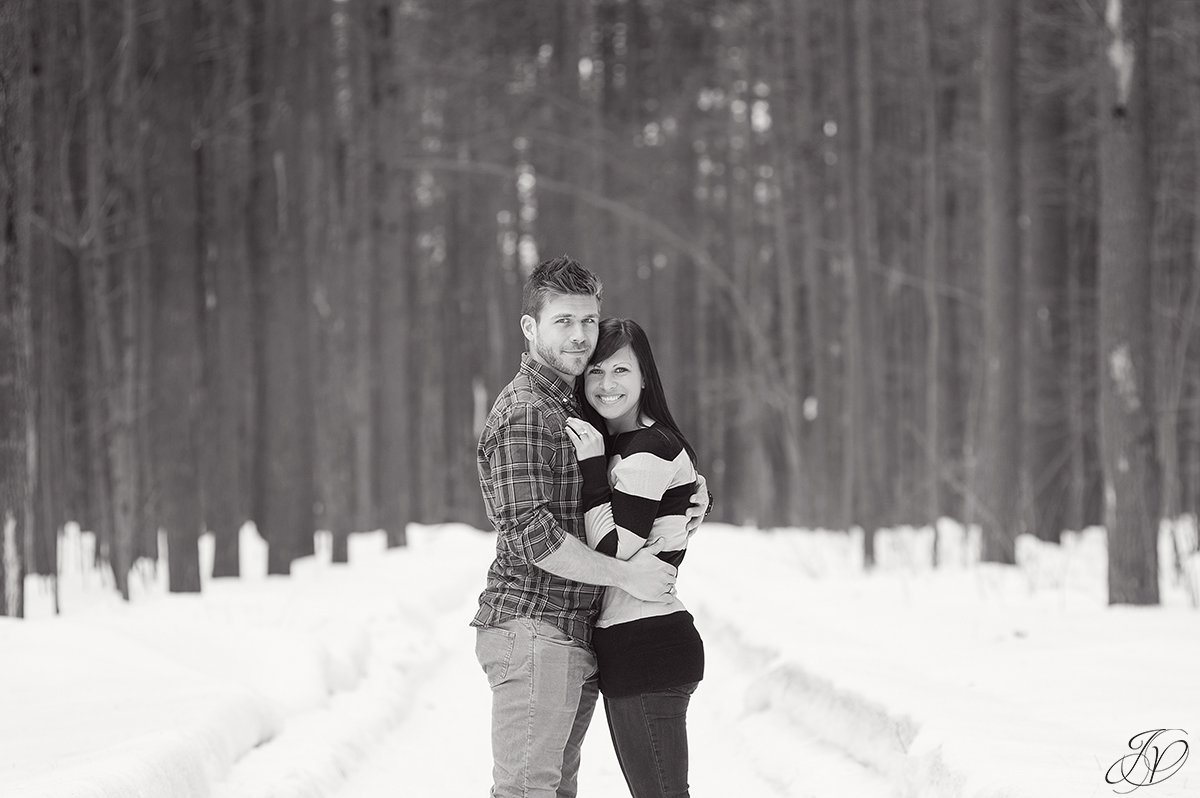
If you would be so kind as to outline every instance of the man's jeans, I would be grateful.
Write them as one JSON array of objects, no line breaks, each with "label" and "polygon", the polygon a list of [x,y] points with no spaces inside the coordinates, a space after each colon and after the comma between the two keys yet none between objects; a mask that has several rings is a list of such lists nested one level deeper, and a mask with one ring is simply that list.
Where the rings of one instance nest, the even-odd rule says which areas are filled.
[{"label": "man's jeans", "polygon": [[593,654],[550,623],[520,617],[495,627],[477,628],[476,654],[492,689],[493,798],[575,798],[582,742],[597,701],[598,690],[596,660]]},{"label": "man's jeans", "polygon": [[604,697],[610,732],[621,768],[633,798],[688,798],[688,746],[686,726],[686,715],[690,698],[698,683],[692,683],[666,690],[619,698]]}]

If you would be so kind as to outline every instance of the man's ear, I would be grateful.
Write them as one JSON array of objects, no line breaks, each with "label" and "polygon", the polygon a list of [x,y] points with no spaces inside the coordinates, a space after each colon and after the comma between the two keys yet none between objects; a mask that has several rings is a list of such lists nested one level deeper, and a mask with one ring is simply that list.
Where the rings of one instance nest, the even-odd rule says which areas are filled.
[{"label": "man's ear", "polygon": [[536,320],[528,314],[523,314],[520,320],[520,325],[525,338],[529,341],[533,341],[534,332],[536,325]]}]

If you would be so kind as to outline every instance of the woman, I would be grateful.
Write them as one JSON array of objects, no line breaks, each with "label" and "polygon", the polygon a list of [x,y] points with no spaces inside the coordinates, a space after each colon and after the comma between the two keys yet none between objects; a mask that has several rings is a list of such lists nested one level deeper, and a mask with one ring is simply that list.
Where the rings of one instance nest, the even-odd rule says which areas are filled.
[{"label": "woman", "polygon": [[[695,454],[670,413],[647,337],[641,327],[629,319],[604,319],[600,325],[597,345],[581,380],[582,406],[592,422],[571,418],[567,422],[583,476],[583,500],[588,543],[597,550],[626,560],[649,542],[664,541],[659,557],[677,567],[683,560],[688,539],[685,512],[696,481]],[[622,771],[634,798],[688,798],[686,713],[691,695],[703,675],[704,649],[692,617],[674,593],[674,585],[663,602],[646,602],[615,588],[607,588],[593,638],[610,732]]]}]

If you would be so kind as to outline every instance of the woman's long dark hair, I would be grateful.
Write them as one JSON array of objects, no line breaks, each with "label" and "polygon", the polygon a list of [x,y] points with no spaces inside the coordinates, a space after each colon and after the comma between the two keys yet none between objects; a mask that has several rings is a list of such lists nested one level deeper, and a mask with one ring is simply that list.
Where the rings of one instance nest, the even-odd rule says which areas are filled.
[{"label": "woman's long dark hair", "polygon": [[[600,321],[597,345],[589,361],[588,366],[607,359],[624,346],[629,346],[637,359],[645,384],[641,393],[638,411],[675,433],[695,465],[697,458],[694,450],[679,428],[669,409],[659,374],[647,336],[641,326],[631,319],[607,318]],[[585,375],[577,380],[576,393],[585,419],[605,435],[606,444],[610,441],[605,421],[591,406],[584,393]]]}]

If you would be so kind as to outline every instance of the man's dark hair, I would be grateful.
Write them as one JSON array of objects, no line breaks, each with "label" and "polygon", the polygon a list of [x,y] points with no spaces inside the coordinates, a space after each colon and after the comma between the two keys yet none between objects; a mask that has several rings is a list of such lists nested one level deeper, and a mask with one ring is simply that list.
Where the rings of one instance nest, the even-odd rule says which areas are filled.
[{"label": "man's dark hair", "polygon": [[525,283],[523,293],[522,315],[528,315],[537,320],[549,297],[553,295],[588,295],[596,297],[598,304],[601,300],[603,287],[599,278],[572,258],[565,254],[556,258],[545,260],[536,267]]}]

